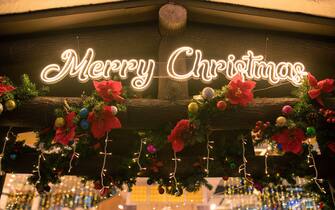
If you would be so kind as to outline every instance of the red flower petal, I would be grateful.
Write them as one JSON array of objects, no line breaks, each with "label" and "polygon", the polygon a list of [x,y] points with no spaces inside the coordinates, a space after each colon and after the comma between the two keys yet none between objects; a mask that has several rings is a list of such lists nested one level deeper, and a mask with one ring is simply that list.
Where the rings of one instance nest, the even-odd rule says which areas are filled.
[{"label": "red flower petal", "polygon": [[308,95],[309,95],[311,99],[315,99],[316,98],[321,94],[321,90],[319,89],[312,89],[308,91]]},{"label": "red flower petal", "polygon": [[334,154],[335,152],[335,142],[331,142],[333,143],[329,143],[327,146]]},{"label": "red flower petal", "polygon": [[13,86],[4,84],[0,84],[0,96],[7,92],[11,92],[11,91],[15,90],[15,86],[14,88]]},{"label": "red flower petal", "polygon": [[183,141],[172,141],[172,148],[174,151],[175,152],[179,152],[183,150],[184,146],[184,145]]},{"label": "red flower petal", "polygon": [[308,73],[307,78],[310,85],[310,86],[315,87],[317,86],[317,79],[310,73]]},{"label": "red flower petal", "polygon": [[334,89],[334,80],[332,79],[326,79],[318,82],[318,86],[320,87],[323,92],[328,93],[332,92]]}]

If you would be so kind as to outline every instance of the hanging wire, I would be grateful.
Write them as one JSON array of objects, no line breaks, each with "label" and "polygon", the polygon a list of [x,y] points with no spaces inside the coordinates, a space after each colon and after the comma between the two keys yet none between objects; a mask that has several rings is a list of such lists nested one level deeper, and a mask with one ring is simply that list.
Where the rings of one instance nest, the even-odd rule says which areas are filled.
[{"label": "hanging wire", "polygon": [[210,136],[212,132],[212,130],[208,130],[206,136],[207,143],[206,146],[207,152],[207,156],[203,157],[203,160],[206,160],[206,169],[205,167],[206,176],[210,175],[209,174],[209,166],[210,160],[214,160],[214,158],[210,157],[210,153],[213,148],[212,143],[213,145],[214,141],[210,141]]},{"label": "hanging wire", "polygon": [[70,163],[69,161],[69,166],[68,173],[70,173],[73,167],[72,165],[73,161],[75,158],[79,158],[80,154],[76,152],[76,141],[73,145],[73,152],[71,156]]},{"label": "hanging wire", "polygon": [[106,136],[104,143],[104,152],[100,152],[101,155],[104,155],[103,162],[100,175],[101,182],[102,188],[101,190],[105,190],[104,189],[109,187],[107,186],[105,186],[104,182],[104,178],[106,174],[105,173],[107,172],[106,165],[107,156],[111,156],[112,154],[111,152],[107,152],[108,141],[109,142],[113,141],[111,140],[109,140],[109,135],[107,131]]},{"label": "hanging wire", "polygon": [[137,163],[138,166],[140,171],[146,170],[146,168],[141,166],[140,160],[143,148],[143,145],[146,144],[145,138],[144,140],[142,137],[141,141],[139,151],[133,154],[137,157],[133,158],[133,161]]}]

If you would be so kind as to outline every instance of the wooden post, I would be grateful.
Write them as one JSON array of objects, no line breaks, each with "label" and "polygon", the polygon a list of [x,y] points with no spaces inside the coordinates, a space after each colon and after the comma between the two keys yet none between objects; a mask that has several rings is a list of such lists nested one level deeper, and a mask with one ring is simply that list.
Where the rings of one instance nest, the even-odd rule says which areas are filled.
[{"label": "wooden post", "polygon": [[[166,61],[167,61],[172,51],[176,48],[182,46],[182,43],[180,41],[180,36],[175,36],[181,34],[186,25],[187,19],[187,12],[185,8],[179,5],[169,3],[162,6],[159,11],[159,27],[161,38],[159,49],[159,77],[160,75],[158,86],[158,98],[161,99],[173,100],[182,99],[189,99],[188,90],[188,86],[187,82],[177,82],[167,78],[167,71],[166,73],[167,65]],[[185,59],[181,58],[175,61],[175,66],[177,70],[181,73],[185,73],[187,68]]]}]

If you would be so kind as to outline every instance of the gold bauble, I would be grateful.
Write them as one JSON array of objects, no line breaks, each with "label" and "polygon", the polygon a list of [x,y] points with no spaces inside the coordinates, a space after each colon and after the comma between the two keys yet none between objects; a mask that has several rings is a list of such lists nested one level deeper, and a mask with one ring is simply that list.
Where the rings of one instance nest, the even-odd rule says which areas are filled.
[{"label": "gold bauble", "polygon": [[54,125],[56,128],[60,128],[64,126],[65,125],[65,121],[63,117],[59,117],[57,118],[56,119]]},{"label": "gold bauble", "polygon": [[276,120],[276,126],[281,127],[285,126],[287,122],[287,119],[285,117],[281,116],[279,116]]},{"label": "gold bauble", "polygon": [[191,102],[188,106],[188,111],[191,113],[197,113],[199,109],[199,107],[197,103],[195,102]]},{"label": "gold bauble", "polygon": [[13,100],[8,100],[5,102],[5,106],[8,111],[11,111],[15,109],[16,107],[16,102]]}]

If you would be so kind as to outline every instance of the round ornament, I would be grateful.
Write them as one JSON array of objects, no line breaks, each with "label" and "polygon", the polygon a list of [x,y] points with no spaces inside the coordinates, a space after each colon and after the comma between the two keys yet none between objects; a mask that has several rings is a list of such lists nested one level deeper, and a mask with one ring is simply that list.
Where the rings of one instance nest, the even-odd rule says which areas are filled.
[{"label": "round ornament", "polygon": [[221,100],[217,102],[216,106],[218,110],[223,111],[227,108],[227,103],[224,101]]},{"label": "round ornament", "polygon": [[151,144],[150,143],[147,147],[147,151],[152,154],[156,152],[157,150],[155,146]]},{"label": "round ornament", "polygon": [[5,103],[5,106],[8,111],[11,111],[15,109],[16,107],[16,102],[15,101],[10,99],[11,100],[7,100]]},{"label": "round ornament", "polygon": [[0,105],[0,115],[3,111],[3,106],[1,102]]},{"label": "round ornament", "polygon": [[309,136],[315,136],[316,132],[316,129],[313,127],[307,127],[306,130],[306,134]]},{"label": "round ornament", "polygon": [[118,111],[117,107],[115,106],[111,106],[111,111],[114,116],[117,115]]},{"label": "round ornament", "polygon": [[189,103],[188,107],[188,111],[191,113],[197,113],[199,109],[199,107],[197,103],[196,102],[193,102]]},{"label": "round ornament", "polygon": [[164,194],[165,191],[163,187],[161,186],[160,185],[158,189],[159,193],[160,194]]},{"label": "round ornament", "polygon": [[213,88],[207,87],[202,90],[201,94],[204,99],[209,100],[211,99],[215,96],[215,92]]},{"label": "round ornament", "polygon": [[292,113],[293,109],[292,106],[288,105],[285,105],[284,107],[283,105],[282,112],[284,115],[288,115]]},{"label": "round ornament", "polygon": [[89,112],[87,108],[82,108],[79,112],[79,116],[82,118],[86,118],[87,117]]},{"label": "round ornament", "polygon": [[81,120],[80,122],[80,126],[83,130],[87,130],[89,127],[89,122],[86,120]]},{"label": "round ornament", "polygon": [[278,127],[282,127],[286,125],[287,121],[288,120],[284,117],[282,116],[279,116],[276,120],[276,126]]},{"label": "round ornament", "polygon": [[17,156],[17,154],[15,153],[11,153],[10,156],[11,161],[12,160],[16,160]]},{"label": "round ornament", "polygon": [[54,125],[56,128],[60,128],[64,126],[65,124],[65,119],[63,117],[59,117],[57,118],[56,119]]}]

